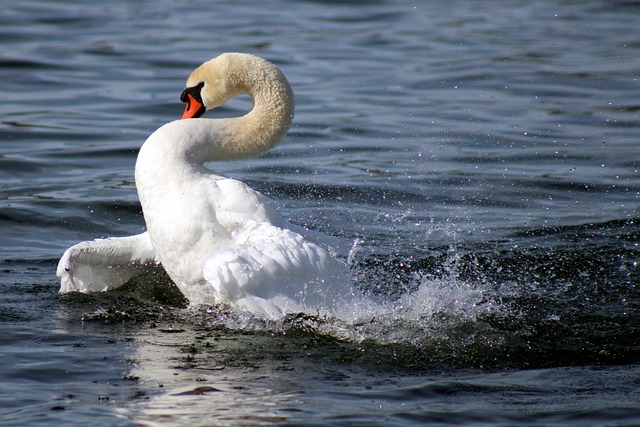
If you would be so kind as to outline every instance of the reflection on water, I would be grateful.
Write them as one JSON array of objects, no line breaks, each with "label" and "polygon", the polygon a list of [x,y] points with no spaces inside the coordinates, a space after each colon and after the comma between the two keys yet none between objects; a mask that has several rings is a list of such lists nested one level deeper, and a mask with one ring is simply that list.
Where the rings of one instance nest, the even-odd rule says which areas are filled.
[{"label": "reflection on water", "polygon": [[274,360],[273,354],[262,357],[257,353],[273,343],[267,344],[264,340],[274,340],[270,337],[250,336],[236,335],[208,330],[153,329],[137,337],[136,364],[130,375],[137,378],[145,389],[158,390],[147,400],[135,402],[122,412],[126,416],[149,425],[171,425],[177,422],[190,425],[206,425],[212,423],[256,422],[271,423],[284,421],[301,406],[299,396],[304,390],[291,389],[290,371],[294,370],[287,358],[287,352],[282,351],[283,360]]}]

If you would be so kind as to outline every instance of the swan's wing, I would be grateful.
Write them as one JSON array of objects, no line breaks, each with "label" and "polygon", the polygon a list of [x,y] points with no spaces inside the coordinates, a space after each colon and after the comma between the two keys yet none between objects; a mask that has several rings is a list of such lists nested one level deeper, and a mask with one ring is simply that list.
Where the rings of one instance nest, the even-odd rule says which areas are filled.
[{"label": "swan's wing", "polygon": [[146,267],[157,264],[155,252],[148,233],[146,232],[138,235],[123,237],[100,239],[79,243],[66,250],[59,262],[56,275],[61,278],[61,293],[76,291],[85,292],[105,291],[119,287],[135,276],[145,271]]},{"label": "swan's wing", "polygon": [[260,313],[272,318],[281,318],[285,313],[323,311],[336,303],[353,296],[354,288],[344,266],[318,245],[304,239],[300,234],[265,223],[261,223],[251,227],[246,227],[233,237],[236,243],[233,247],[213,253],[206,261],[204,267],[204,278],[214,290],[214,298],[218,301],[227,302],[254,313]]},{"label": "swan's wing", "polygon": [[350,248],[337,238],[297,225],[287,222],[280,214],[270,199],[241,181],[226,179],[216,179],[211,187],[219,189],[217,193],[210,195],[209,200],[216,200],[216,218],[222,226],[228,229],[232,229],[238,224],[243,224],[249,221],[266,222],[281,228],[291,230],[312,242],[331,249],[331,251],[345,255]]}]

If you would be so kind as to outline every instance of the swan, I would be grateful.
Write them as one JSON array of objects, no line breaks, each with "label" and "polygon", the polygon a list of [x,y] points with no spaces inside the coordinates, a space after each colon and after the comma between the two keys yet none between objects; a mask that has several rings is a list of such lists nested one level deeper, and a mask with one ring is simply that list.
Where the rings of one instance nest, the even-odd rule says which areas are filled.
[{"label": "swan", "polygon": [[[148,269],[161,265],[192,305],[223,303],[273,320],[295,312],[329,313],[332,306],[353,297],[355,289],[343,264],[331,254],[338,246],[337,239],[286,222],[266,197],[242,182],[218,174],[203,165],[207,162],[241,159],[257,155],[276,145],[289,129],[294,113],[294,96],[288,81],[275,65],[260,57],[241,53],[225,53],[202,64],[189,77],[180,98],[186,105],[182,119],[165,124],[150,135],[140,149],[135,166],[135,180],[147,231],[134,236],[105,238],[79,243],[66,250],[58,264],[57,273],[61,281],[60,292],[97,292],[117,288]],[[219,106],[242,92],[253,99],[253,108],[245,116],[220,119],[199,118],[205,111]]]}]

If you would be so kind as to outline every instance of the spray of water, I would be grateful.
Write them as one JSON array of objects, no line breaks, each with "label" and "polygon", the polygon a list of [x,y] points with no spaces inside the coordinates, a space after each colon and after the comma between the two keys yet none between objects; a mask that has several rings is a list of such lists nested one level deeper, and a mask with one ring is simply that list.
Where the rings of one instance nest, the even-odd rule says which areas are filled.
[{"label": "spray of water", "polygon": [[[402,279],[391,267],[405,268],[404,264],[396,262],[372,264],[360,259],[360,250],[368,244],[363,238],[354,239],[346,261],[356,279],[356,286],[365,290],[362,294],[357,293],[350,299],[330,309],[327,313],[292,315],[276,321],[268,321],[222,307],[208,308],[203,315],[210,322],[230,328],[251,331],[269,330],[281,335],[301,330],[351,342],[373,341],[384,345],[394,343],[421,345],[425,340],[440,338],[461,325],[475,322],[477,318],[496,309],[496,305],[487,296],[482,282],[474,282],[461,278],[459,274],[462,259],[458,250],[458,231],[453,223],[439,225],[431,223],[424,232],[425,243],[435,234],[445,237],[451,242],[441,261],[431,270],[416,269]],[[370,281],[373,276],[378,280],[377,286],[372,287]],[[386,292],[377,292],[380,288]]]}]

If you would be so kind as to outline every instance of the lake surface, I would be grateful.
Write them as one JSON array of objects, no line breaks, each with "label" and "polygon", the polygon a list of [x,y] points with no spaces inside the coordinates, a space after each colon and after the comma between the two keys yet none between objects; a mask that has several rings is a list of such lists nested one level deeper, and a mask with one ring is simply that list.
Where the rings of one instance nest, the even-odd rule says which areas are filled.
[{"label": "lake surface", "polygon": [[[229,2],[25,1],[0,5],[0,358],[0,426],[55,426],[310,425],[319,426],[518,425],[632,426],[640,424],[640,5],[639,1],[491,1],[411,2],[402,0]],[[339,237],[351,251],[344,255],[358,286],[379,300],[384,307],[358,323],[294,316],[274,323],[218,307],[187,308],[164,278],[95,295],[57,294],[56,262],[69,245],[99,237],[129,235],[145,230],[132,173],[138,148],[152,131],[181,115],[180,94],[192,69],[226,50],[253,53],[277,63],[292,84],[297,102],[295,122],[283,144],[258,158],[209,166],[248,183],[272,198],[288,220]],[[238,116],[250,108],[250,100],[241,97],[206,117]]]}]

